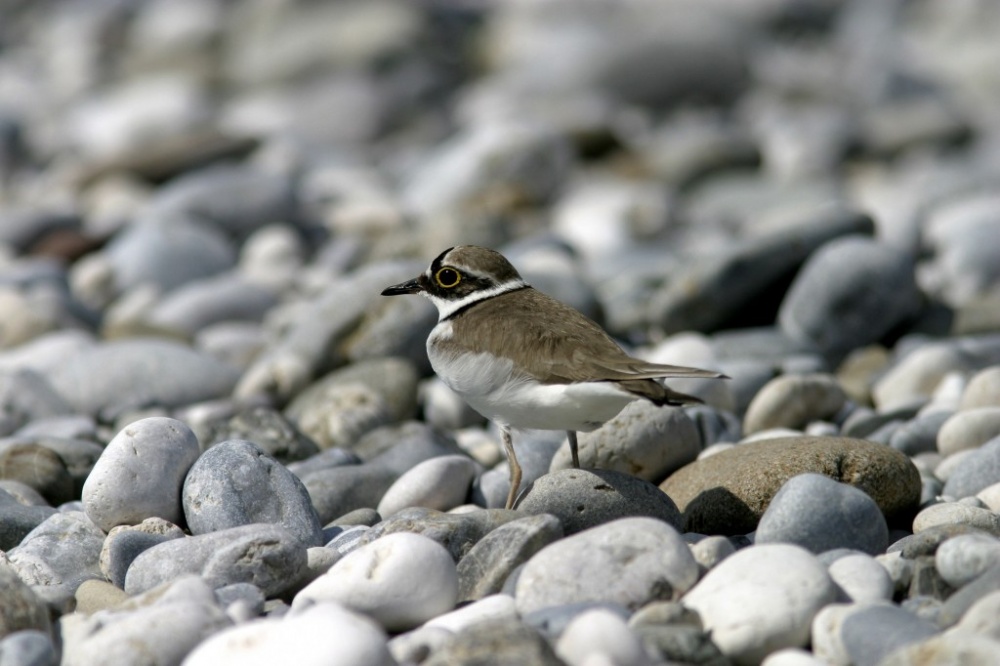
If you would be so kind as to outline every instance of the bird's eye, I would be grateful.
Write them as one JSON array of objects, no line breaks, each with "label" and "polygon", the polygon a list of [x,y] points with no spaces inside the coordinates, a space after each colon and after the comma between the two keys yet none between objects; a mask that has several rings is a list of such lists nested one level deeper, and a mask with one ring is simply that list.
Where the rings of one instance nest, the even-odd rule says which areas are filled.
[{"label": "bird's eye", "polygon": [[441,288],[452,288],[458,285],[461,280],[461,275],[457,270],[450,268],[440,268],[435,275],[436,281]]}]

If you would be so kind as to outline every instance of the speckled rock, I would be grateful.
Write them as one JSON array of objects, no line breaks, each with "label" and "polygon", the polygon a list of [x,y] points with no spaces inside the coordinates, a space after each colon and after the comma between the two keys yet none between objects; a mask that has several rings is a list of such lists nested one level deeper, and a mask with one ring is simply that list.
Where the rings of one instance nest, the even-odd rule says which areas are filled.
[{"label": "speckled rock", "polygon": [[624,473],[598,469],[565,469],[538,478],[516,506],[519,511],[532,514],[548,513],[558,517],[566,534],[573,534],[598,525],[626,517],[647,516],[661,520],[675,528],[681,525],[680,515],[670,497],[652,484]]},{"label": "speckled rock", "polygon": [[906,456],[886,446],[849,438],[807,437],[780,438],[744,444],[700,460],[674,473],[659,487],[676,502],[685,519],[685,530],[710,534],[742,534],[753,530],[777,491],[791,477],[805,473],[817,473],[862,489],[874,499],[890,523],[915,509],[920,496],[920,478],[917,470]]}]

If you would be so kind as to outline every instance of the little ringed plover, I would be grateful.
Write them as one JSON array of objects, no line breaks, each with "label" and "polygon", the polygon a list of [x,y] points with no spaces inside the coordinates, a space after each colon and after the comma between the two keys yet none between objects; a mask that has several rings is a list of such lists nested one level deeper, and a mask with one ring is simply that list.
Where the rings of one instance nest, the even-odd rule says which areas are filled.
[{"label": "little ringed plover", "polygon": [[574,467],[579,467],[577,432],[594,430],[618,414],[628,403],[641,398],[660,406],[702,402],[663,385],[655,378],[725,378],[721,373],[693,368],[652,363],[630,357],[600,326],[576,310],[530,287],[506,258],[496,251],[476,246],[456,246],[441,253],[421,276],[383,289],[385,296],[417,293],[429,299],[437,308],[440,316],[426,343],[431,366],[442,381],[484,416],[498,425],[510,467],[511,486],[506,506],[513,509],[522,475],[512,444],[511,428],[566,430]]}]

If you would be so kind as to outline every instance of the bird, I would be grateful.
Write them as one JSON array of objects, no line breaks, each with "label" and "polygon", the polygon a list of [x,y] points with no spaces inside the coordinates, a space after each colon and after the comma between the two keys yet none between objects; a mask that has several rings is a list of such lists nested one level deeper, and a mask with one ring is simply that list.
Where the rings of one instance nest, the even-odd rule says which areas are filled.
[{"label": "bird", "polygon": [[512,429],[564,430],[567,434],[573,467],[580,468],[577,433],[593,431],[617,415],[627,404],[643,398],[659,406],[700,403],[701,399],[675,391],[659,382],[657,378],[726,378],[725,374],[703,369],[653,363],[629,356],[601,326],[577,310],[531,287],[502,253],[483,247],[462,244],[445,250],[418,277],[384,288],[382,296],[419,294],[435,304],[439,317],[425,344],[430,364],[437,376],[475,410],[498,426],[510,469],[510,488],[505,507],[513,510],[523,475],[513,447]]}]

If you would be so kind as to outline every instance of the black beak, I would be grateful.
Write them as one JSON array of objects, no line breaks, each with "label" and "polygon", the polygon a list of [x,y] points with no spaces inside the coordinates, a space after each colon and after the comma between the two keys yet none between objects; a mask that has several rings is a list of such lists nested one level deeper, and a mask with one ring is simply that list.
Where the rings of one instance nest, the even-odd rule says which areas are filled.
[{"label": "black beak", "polygon": [[419,278],[416,278],[385,288],[380,295],[387,296],[418,293],[423,290],[422,286],[420,284]]}]

